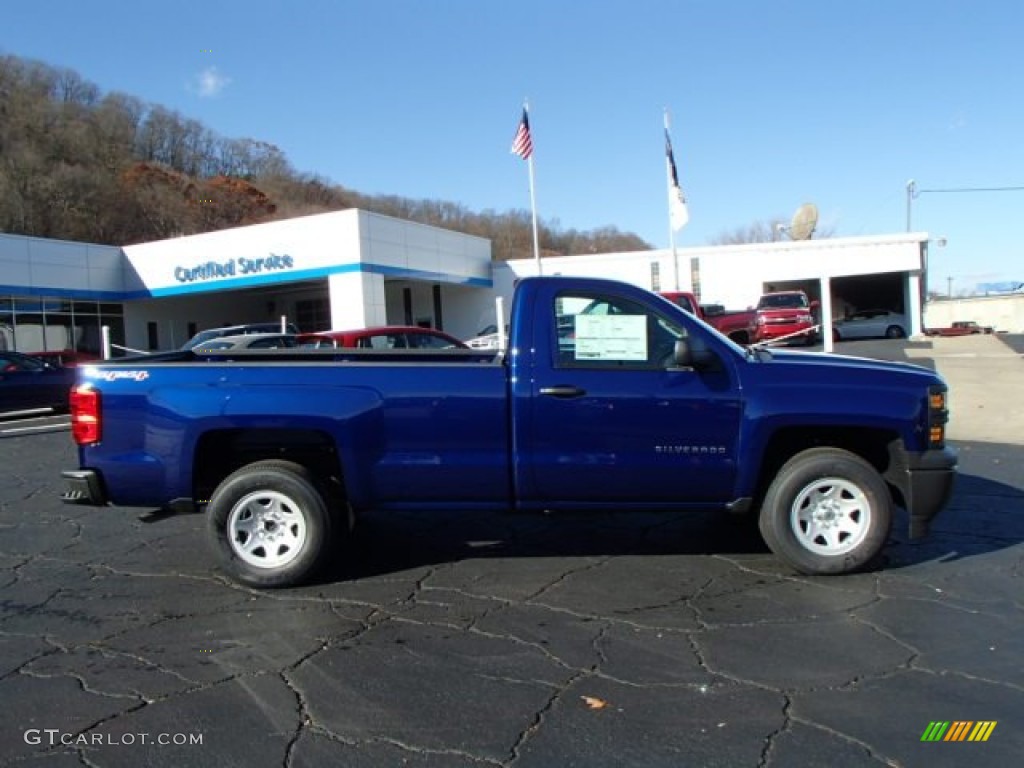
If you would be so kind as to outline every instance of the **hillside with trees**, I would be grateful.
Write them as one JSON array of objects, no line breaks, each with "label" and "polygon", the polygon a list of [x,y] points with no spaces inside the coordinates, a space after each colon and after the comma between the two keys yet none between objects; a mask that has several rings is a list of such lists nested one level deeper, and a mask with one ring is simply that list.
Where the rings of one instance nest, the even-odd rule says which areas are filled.
[{"label": "hillside with trees", "polygon": [[[105,93],[74,71],[12,56],[0,56],[0,232],[114,245],[122,245],[354,207],[491,239],[494,259],[524,258],[532,255],[532,228],[529,210],[475,212],[458,203],[393,196],[369,196],[294,169],[280,148],[252,138],[225,138],[181,114],[122,93]],[[564,230],[551,222],[539,222],[539,240],[544,255],[640,250],[652,247],[637,236],[610,226],[588,231]]]}]

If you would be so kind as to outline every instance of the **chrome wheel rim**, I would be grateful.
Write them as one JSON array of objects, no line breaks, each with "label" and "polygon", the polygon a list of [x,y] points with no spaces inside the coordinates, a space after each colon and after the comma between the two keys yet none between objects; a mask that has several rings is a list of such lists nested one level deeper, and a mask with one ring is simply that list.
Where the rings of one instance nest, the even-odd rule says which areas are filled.
[{"label": "chrome wheel rim", "polygon": [[866,495],[858,485],[837,477],[819,478],[804,488],[795,499],[791,509],[790,522],[793,532],[801,546],[817,555],[838,556],[851,552],[862,543],[870,528],[872,517],[871,505]]},{"label": "chrome wheel rim", "polygon": [[307,537],[306,521],[298,504],[288,496],[275,491],[258,491],[246,495],[235,504],[230,513],[227,524],[229,542],[235,554],[246,563],[257,568],[277,568],[290,564],[301,552]]}]

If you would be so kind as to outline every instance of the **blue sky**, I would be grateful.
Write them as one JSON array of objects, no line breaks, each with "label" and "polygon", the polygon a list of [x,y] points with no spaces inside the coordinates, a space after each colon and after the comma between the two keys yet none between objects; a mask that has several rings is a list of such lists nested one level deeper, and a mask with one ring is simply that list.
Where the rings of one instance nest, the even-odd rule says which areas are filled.
[{"label": "blue sky", "polygon": [[[906,230],[907,180],[924,190],[1024,187],[1024,3],[1002,0],[861,0],[855,3],[797,0],[426,0],[181,0],[174,4],[136,0],[38,0],[4,4],[0,51],[74,69],[105,91],[122,91],[181,112],[226,137],[251,137],[278,145],[296,168],[363,192],[449,200],[478,211],[530,208],[526,164],[508,152],[525,97],[531,104],[538,215],[565,228],[589,229],[609,225],[636,233],[659,248],[669,245],[661,113],[668,107],[680,179],[690,203],[690,224],[676,236],[679,247],[702,245],[723,232],[777,216],[788,218],[804,201],[817,204],[823,225],[841,236],[888,234]],[[1003,192],[923,192],[912,202],[913,227],[948,243],[931,251],[932,288],[957,292],[991,280],[1024,280],[1024,251],[1016,224],[1024,219],[1024,190]]]}]

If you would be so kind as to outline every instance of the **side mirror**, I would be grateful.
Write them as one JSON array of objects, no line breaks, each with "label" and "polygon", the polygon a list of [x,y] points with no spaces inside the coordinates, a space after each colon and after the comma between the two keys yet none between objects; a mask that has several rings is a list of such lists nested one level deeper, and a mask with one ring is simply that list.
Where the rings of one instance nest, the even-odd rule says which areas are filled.
[{"label": "side mirror", "polygon": [[715,355],[703,339],[695,337],[689,337],[676,340],[674,348],[673,361],[676,367],[683,368],[689,368],[697,370],[706,369],[712,367],[716,359]]},{"label": "side mirror", "polygon": [[820,301],[816,300],[812,300],[810,303],[810,307],[812,310],[817,309],[820,307]]}]

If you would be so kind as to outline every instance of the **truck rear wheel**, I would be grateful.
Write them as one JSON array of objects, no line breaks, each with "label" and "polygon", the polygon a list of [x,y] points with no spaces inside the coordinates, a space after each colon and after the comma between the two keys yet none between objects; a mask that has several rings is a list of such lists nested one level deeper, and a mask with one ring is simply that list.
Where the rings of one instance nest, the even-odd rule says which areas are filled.
[{"label": "truck rear wheel", "polygon": [[815,448],[798,453],[781,468],[767,491],[759,518],[759,527],[766,542],[773,552],[800,572],[807,574],[839,574],[852,572],[867,566],[878,554],[888,539],[892,517],[892,500],[887,487],[876,469],[859,457],[847,451],[833,448]]},{"label": "truck rear wheel", "polygon": [[330,542],[331,520],[324,493],[318,488],[310,472],[299,464],[279,460],[267,460],[253,463],[239,469],[227,477],[212,494],[207,510],[210,537],[223,569],[238,582],[257,587],[283,587],[295,585],[305,580],[323,563]]}]

